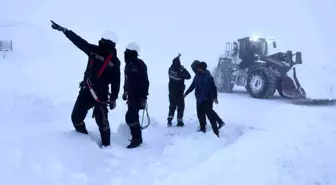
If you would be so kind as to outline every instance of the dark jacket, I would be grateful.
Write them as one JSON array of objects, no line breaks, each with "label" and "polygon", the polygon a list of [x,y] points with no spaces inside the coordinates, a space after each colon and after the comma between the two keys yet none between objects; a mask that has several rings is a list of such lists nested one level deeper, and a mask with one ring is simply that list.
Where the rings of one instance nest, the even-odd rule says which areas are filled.
[{"label": "dark jacket", "polygon": [[127,93],[127,97],[128,101],[133,101],[138,102],[143,99],[144,100],[146,100],[148,95],[149,87],[149,82],[148,78],[147,67],[145,63],[140,59],[134,56],[135,57],[129,57],[125,56],[125,60],[126,64],[124,72],[125,73],[124,92]]},{"label": "dark jacket", "polygon": [[214,80],[209,71],[206,71],[206,73],[197,73],[194,78],[192,83],[185,93],[187,95],[195,89],[195,95],[197,102],[197,103],[201,103],[205,101],[211,101],[215,99],[217,99],[217,88],[214,82]]},{"label": "dark jacket", "polygon": [[[110,50],[102,49],[101,47],[89,43],[85,40],[72,31],[68,30],[64,32],[66,37],[89,57],[83,81],[85,82],[89,78],[93,85],[93,87],[96,93],[101,100],[105,100],[108,98],[109,84],[111,84],[111,91],[110,100],[116,100],[118,96],[120,88],[120,61],[117,56],[116,48],[111,48]],[[110,54],[113,57],[109,61],[104,71],[103,70],[99,78],[97,77],[101,70],[105,60],[107,59]]]},{"label": "dark jacket", "polygon": [[173,62],[168,71],[169,79],[169,92],[172,93],[179,93],[183,94],[185,87],[185,80],[187,80],[191,79],[191,75],[190,74],[180,63],[180,62],[179,58],[175,58],[173,61]]}]

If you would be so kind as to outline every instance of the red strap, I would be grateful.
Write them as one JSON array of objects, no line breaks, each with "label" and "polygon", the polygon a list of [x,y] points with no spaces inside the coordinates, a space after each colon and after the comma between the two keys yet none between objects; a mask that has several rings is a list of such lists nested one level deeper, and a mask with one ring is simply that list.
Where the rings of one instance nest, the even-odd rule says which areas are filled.
[{"label": "red strap", "polygon": [[105,69],[107,65],[111,59],[112,58],[112,54],[109,54],[104,62],[102,67],[101,68],[97,76],[99,79]]}]

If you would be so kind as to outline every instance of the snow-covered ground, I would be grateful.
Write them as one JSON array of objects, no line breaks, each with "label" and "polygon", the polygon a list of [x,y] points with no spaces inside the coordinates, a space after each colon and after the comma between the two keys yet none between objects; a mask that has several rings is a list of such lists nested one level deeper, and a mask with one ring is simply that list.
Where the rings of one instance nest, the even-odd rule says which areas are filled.
[{"label": "snow-covered ground", "polygon": [[[220,132],[221,138],[216,138],[209,127],[207,135],[196,132],[198,125],[194,98],[191,94],[186,100],[185,120],[186,126],[182,128],[166,128],[166,117],[168,112],[167,69],[173,57],[182,52],[182,62],[191,72],[190,65],[193,59],[207,60],[210,69],[216,64],[217,54],[223,51],[225,41],[236,37],[234,30],[230,31],[226,25],[213,32],[204,27],[194,31],[195,26],[204,25],[211,29],[216,26],[197,13],[206,8],[213,9],[206,18],[214,20],[222,14],[216,10],[222,9],[222,1],[190,4],[181,2],[177,8],[173,3],[144,1],[136,2],[130,7],[126,2],[115,4],[105,1],[97,1],[110,6],[117,18],[111,20],[110,12],[100,10],[105,6],[75,0],[70,2],[34,0],[17,8],[18,0],[3,3],[9,8],[1,14],[0,25],[8,25],[0,28],[0,39],[13,40],[13,52],[7,54],[6,60],[0,59],[0,76],[1,80],[0,93],[0,184],[21,185],[135,185],[221,185],[225,184],[236,185],[325,185],[336,184],[336,148],[334,143],[336,139],[335,106],[299,106],[278,97],[267,100],[257,100],[250,97],[244,90],[237,88],[233,94],[219,94],[219,104],[213,107],[227,124]],[[126,105],[121,99],[117,101],[117,109],[108,112],[112,131],[111,141],[113,146],[103,149],[99,148],[95,141],[100,139],[97,127],[89,112],[86,121],[91,136],[84,136],[74,132],[70,118],[72,107],[78,92],[78,84],[85,68],[86,57],[61,34],[52,30],[49,20],[53,18],[57,22],[75,31],[91,42],[96,43],[101,32],[108,27],[114,28],[120,37],[119,56],[123,60],[122,53],[127,42],[135,40],[142,46],[141,56],[147,63],[150,80],[149,111],[152,123],[148,129],[144,130],[144,144],[139,148],[131,150],[124,148],[128,144],[129,132],[124,120]],[[288,47],[303,51],[306,61],[297,71],[303,86],[316,97],[326,98],[334,97],[336,70],[330,55],[319,53],[324,62],[314,62],[313,52],[325,50],[321,45],[310,45],[291,42]],[[276,36],[284,49],[287,37],[304,40],[304,36],[297,35],[302,29],[293,29],[294,33],[281,37],[284,31],[274,32],[276,26],[268,26],[274,29],[266,29],[266,24],[265,28],[259,27],[266,34]],[[259,29],[252,28],[245,32],[237,27],[238,36],[246,34]],[[250,9],[265,1],[260,0],[255,4],[247,4]],[[224,31],[229,31],[227,37],[223,36]],[[230,2],[237,5],[244,1]],[[305,13],[298,13],[299,20]],[[137,20],[132,19],[131,15],[137,15]],[[192,12],[196,19],[189,14],[184,11]],[[300,1],[291,1],[293,6]],[[275,15],[274,20],[283,19]],[[86,11],[94,12],[87,15]],[[106,21],[112,22],[106,26]],[[141,11],[134,7],[141,7]],[[305,19],[302,24],[308,23]]]}]

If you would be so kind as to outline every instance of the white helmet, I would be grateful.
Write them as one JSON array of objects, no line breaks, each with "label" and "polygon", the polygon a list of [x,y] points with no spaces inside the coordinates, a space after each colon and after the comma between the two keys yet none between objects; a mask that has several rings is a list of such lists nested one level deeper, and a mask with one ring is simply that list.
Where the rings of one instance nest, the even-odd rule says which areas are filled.
[{"label": "white helmet", "polygon": [[138,54],[140,51],[140,46],[135,42],[130,42],[126,47],[126,49],[136,51]]},{"label": "white helmet", "polygon": [[116,44],[118,44],[118,42],[119,40],[117,35],[114,31],[110,30],[106,30],[103,34],[101,38],[107,40],[109,40]]}]

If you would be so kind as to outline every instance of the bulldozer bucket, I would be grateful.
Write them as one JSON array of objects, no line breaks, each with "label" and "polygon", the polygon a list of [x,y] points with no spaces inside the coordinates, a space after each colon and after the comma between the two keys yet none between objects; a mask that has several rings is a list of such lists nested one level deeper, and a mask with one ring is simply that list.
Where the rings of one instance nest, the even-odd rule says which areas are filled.
[{"label": "bulldozer bucket", "polygon": [[301,99],[306,97],[306,95],[305,91],[301,86],[296,75],[296,71],[294,67],[293,70],[293,76],[294,80],[290,78],[290,77],[286,75],[281,77],[280,82],[281,84],[278,85],[282,86],[278,88],[280,95],[287,98],[296,99]]},{"label": "bulldozer bucket", "polygon": [[293,78],[295,79],[291,79],[288,75],[282,77],[280,81],[281,81],[281,88],[282,92],[279,92],[282,96],[288,98],[292,99],[292,103],[299,105],[332,105],[336,103],[336,99],[323,99],[319,98],[317,99],[309,97],[307,97],[307,95],[304,89],[298,80],[296,73],[296,69],[294,67],[293,70]]}]

